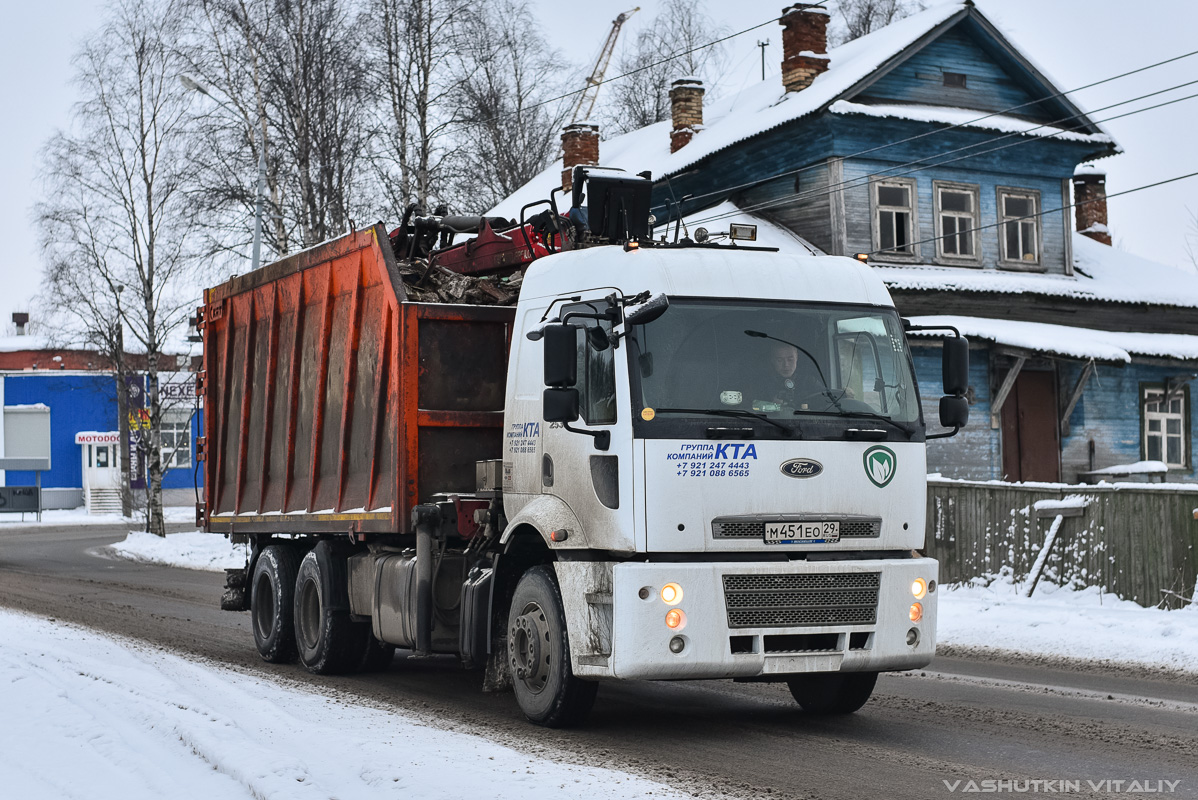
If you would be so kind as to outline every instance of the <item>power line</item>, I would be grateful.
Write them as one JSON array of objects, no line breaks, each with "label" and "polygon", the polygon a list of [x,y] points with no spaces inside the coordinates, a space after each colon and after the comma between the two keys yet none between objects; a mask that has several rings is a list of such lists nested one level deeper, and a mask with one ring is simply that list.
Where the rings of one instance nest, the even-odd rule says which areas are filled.
[{"label": "power line", "polygon": [[[888,148],[963,127],[969,127],[979,122],[1033,105],[1114,81],[1190,57],[1198,54],[1198,49],[1078,87],[1046,96],[969,120],[872,147],[843,157],[845,159],[854,158]],[[764,182],[791,175],[798,175],[811,170],[822,168],[824,164],[814,164],[773,175],[754,181],[690,197],[690,201],[731,192],[758,185]],[[668,208],[668,204],[660,204],[652,208]]]},{"label": "power line", "polygon": [[[1004,145],[966,154],[894,174],[887,174],[894,170],[921,163],[933,158],[1003,140],[1017,134],[1010,134],[976,143],[877,172],[855,178],[816,190],[809,190],[738,208],[732,211],[692,220],[689,224],[702,224],[781,205],[802,199],[816,199],[868,184],[874,178],[898,178],[976,157],[1072,132],[1082,125],[1078,125],[1035,139],[1023,139]],[[1108,122],[1196,98],[1198,93],[1185,96],[1099,120],[1099,123]],[[1105,108],[1111,108],[1194,84],[1198,81],[1191,81],[1170,88],[1117,103]]]},{"label": "power line", "polygon": [[[1161,180],[1156,182],[1090,199],[1065,205],[1052,209],[1012,218],[972,228],[966,232],[980,231],[1060,212],[1092,203],[1108,200],[1112,198],[1133,193],[1198,176],[1198,172],[1189,173]],[[912,247],[933,242],[959,235],[955,233],[936,236],[910,243],[903,246]],[[888,248],[869,252],[868,256],[893,252],[898,248]]]}]

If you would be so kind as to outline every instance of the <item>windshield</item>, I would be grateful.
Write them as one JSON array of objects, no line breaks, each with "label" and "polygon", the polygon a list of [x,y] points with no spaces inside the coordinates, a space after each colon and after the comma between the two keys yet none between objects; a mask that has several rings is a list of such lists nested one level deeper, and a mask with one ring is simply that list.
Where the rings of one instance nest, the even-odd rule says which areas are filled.
[{"label": "windshield", "polygon": [[645,409],[672,416],[693,416],[702,411],[720,412],[724,416],[762,415],[772,420],[803,420],[814,417],[881,417],[911,428],[921,419],[918,397],[899,316],[894,310],[875,307],[672,298],[668,311],[661,318],[633,330],[639,353],[632,369],[639,379],[640,398],[634,395]]}]

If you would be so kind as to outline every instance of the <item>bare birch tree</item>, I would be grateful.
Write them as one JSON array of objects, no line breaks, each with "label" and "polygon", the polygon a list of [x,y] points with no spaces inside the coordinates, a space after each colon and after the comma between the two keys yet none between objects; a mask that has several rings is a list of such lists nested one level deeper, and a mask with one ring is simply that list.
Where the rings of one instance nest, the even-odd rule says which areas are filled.
[{"label": "bare birch tree", "polygon": [[193,226],[185,208],[189,177],[187,104],[177,77],[182,65],[172,43],[179,41],[179,13],[175,3],[144,0],[117,0],[100,32],[88,40],[75,60],[82,99],[74,110],[72,131],[57,134],[45,148],[43,166],[47,194],[35,210],[43,231],[47,281],[40,299],[60,325],[111,357],[119,377],[132,373],[123,344],[145,352],[148,426],[144,432],[148,485],[148,529],[163,536],[161,435],[163,411],[158,385],[164,349],[173,332],[183,325],[196,302],[195,262],[188,256]]},{"label": "bare birch tree", "polygon": [[460,24],[461,54],[459,93],[459,121],[455,128],[462,144],[453,164],[459,195],[472,198],[474,211],[483,212],[533,178],[551,163],[558,155],[559,133],[574,99],[552,100],[566,92],[566,82],[557,76],[562,74],[562,59],[537,32],[536,21],[526,3],[504,4],[490,0],[463,14]]},{"label": "bare birch tree", "polygon": [[457,109],[459,51],[463,44],[460,32],[461,17],[471,6],[464,0],[368,0],[367,17],[372,31],[381,28],[380,35],[364,41],[371,50],[372,93],[381,103],[374,107],[372,161],[380,195],[377,199],[381,211],[398,220],[408,202],[415,202],[424,208],[449,199],[448,167],[457,151],[452,135]]},{"label": "bare birch tree", "polygon": [[836,7],[844,27],[837,25],[832,32],[832,38],[835,44],[841,44],[858,38],[925,9],[925,3],[920,0],[838,0]]},{"label": "bare birch tree", "polygon": [[707,43],[727,35],[728,29],[713,22],[699,0],[666,0],[648,27],[638,33],[631,47],[623,50],[617,62],[617,74],[634,73],[601,89],[598,114],[602,124],[618,133],[627,132],[670,118],[668,91],[672,80],[693,75],[703,79],[710,97],[718,93],[719,81],[726,59],[722,44],[704,48]]},{"label": "bare birch tree", "polygon": [[197,208],[208,224],[214,250],[230,249],[243,253],[252,231],[260,148],[265,149],[267,223],[264,227],[264,248],[277,257],[341,234],[367,205],[363,186],[368,134],[366,109],[369,99],[362,37],[355,6],[343,0],[190,0],[191,19],[196,22],[188,69],[212,90],[213,99],[201,113],[200,142],[195,151],[203,186],[197,194]]}]

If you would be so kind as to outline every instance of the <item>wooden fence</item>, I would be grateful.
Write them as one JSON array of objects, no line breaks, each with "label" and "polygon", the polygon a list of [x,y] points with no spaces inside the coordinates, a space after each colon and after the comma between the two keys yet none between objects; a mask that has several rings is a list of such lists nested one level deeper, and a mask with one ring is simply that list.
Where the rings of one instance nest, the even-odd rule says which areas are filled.
[{"label": "wooden fence", "polygon": [[1198,590],[1198,524],[1193,515],[1198,506],[1198,488],[1136,484],[1101,486],[1030,487],[1019,484],[928,479],[926,553],[940,561],[941,583],[960,582],[1010,568],[1019,580],[1028,575],[1057,511],[1050,508],[1035,509],[1037,501],[1060,501],[1081,495],[1088,502],[1080,515],[1065,518],[1047,562],[1046,574],[1055,581],[1073,581],[1084,586],[1096,586],[1149,607],[1165,601],[1170,608],[1180,606]]}]

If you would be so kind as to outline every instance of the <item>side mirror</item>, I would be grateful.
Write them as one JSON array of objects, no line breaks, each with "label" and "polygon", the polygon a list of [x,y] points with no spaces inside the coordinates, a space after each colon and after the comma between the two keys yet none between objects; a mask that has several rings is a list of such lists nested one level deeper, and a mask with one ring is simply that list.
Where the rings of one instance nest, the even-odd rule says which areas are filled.
[{"label": "side mirror", "polygon": [[576,421],[579,417],[580,401],[578,390],[573,388],[556,388],[552,387],[544,389],[543,396],[543,419],[548,422],[560,422],[567,423]]},{"label": "side mirror", "polygon": [[644,325],[657,319],[669,309],[669,302],[666,294],[658,294],[625,314],[624,322],[627,326],[638,325]]},{"label": "side mirror", "polygon": [[964,397],[956,396],[945,396],[940,399],[939,411],[940,423],[943,427],[955,429],[965,427],[969,416],[969,406],[967,401]]},{"label": "side mirror", "polygon": [[561,324],[545,325],[542,330],[544,346],[544,382],[546,386],[557,387],[573,387],[577,381],[577,328],[571,325]]},{"label": "side mirror", "polygon": [[969,360],[968,341],[965,337],[955,337],[944,340],[942,356],[943,360],[942,367],[943,386],[945,394],[959,397],[966,394],[968,387]]}]

